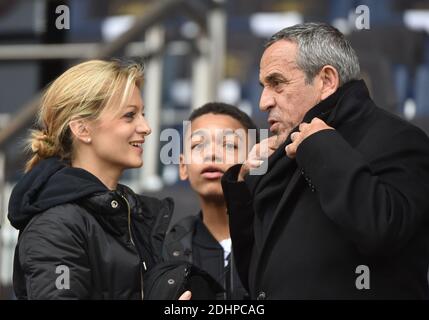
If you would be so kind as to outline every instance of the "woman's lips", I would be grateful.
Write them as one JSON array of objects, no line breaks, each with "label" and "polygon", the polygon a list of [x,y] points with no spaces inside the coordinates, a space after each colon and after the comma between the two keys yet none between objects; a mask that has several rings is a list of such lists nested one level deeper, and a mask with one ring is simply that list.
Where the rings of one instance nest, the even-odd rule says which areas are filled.
[{"label": "woman's lips", "polygon": [[129,144],[141,154],[143,151],[143,145],[145,141],[143,140],[139,140],[137,141],[133,141],[129,143]]},{"label": "woman's lips", "polygon": [[131,145],[132,148],[141,154],[143,152],[143,148],[142,145],[136,146]]}]

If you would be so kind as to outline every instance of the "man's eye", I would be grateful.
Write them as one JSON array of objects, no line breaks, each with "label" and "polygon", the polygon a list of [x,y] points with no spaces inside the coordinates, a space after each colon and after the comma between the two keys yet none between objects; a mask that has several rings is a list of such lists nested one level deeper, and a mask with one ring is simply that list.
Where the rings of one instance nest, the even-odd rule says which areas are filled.
[{"label": "man's eye", "polygon": [[275,88],[279,86],[282,82],[278,80],[273,80],[271,83],[271,87]]}]

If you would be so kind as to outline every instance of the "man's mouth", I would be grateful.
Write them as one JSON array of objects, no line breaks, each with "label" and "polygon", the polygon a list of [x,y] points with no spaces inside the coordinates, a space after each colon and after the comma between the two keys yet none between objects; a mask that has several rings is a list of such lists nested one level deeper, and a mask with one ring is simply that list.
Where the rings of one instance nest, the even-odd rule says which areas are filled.
[{"label": "man's mouth", "polygon": [[201,175],[206,179],[212,180],[213,179],[218,179],[222,177],[224,173],[220,168],[214,166],[210,166],[205,168],[201,171]]},{"label": "man's mouth", "polygon": [[274,133],[278,131],[278,124],[279,122],[273,119],[269,119],[268,122],[270,127],[269,130]]}]

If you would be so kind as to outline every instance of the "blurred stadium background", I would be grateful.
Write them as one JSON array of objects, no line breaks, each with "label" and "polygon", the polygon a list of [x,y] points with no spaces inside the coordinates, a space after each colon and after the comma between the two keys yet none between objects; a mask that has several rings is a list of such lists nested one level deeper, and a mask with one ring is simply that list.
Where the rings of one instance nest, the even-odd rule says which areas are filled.
[{"label": "blurred stadium background", "polygon": [[[91,58],[125,58],[145,62],[146,78],[143,93],[147,117],[153,132],[145,144],[144,169],[127,171],[122,182],[129,185],[136,191],[160,197],[172,196],[176,203],[176,215],[172,222],[186,215],[197,213],[198,203],[187,184],[178,180],[177,165],[160,163],[160,149],[170,141],[160,141],[160,132],[167,128],[182,130],[182,121],[186,119],[192,109],[206,102],[217,100],[234,104],[251,115],[261,128],[266,128],[265,117],[258,109],[260,90],[258,82],[258,66],[263,44],[270,35],[286,26],[308,21],[323,21],[333,24],[349,37],[360,58],[362,73],[378,105],[409,120],[429,133],[429,0],[317,0],[67,0],[0,0],[0,273],[0,299],[13,299],[12,284],[13,253],[17,235],[6,219],[8,199],[11,189],[21,175],[26,156],[23,150],[23,143],[29,128],[34,124],[39,91],[74,63]],[[369,30],[357,30],[356,25],[356,7],[366,5],[369,10]],[[56,22],[65,11],[63,5],[68,9],[70,19],[61,21],[68,29],[57,28]]]}]

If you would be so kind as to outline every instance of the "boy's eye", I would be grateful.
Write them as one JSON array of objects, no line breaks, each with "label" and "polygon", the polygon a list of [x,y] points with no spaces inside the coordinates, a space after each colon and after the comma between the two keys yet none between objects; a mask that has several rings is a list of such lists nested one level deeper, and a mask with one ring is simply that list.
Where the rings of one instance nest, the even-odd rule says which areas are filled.
[{"label": "boy's eye", "polygon": [[201,149],[204,145],[204,143],[202,142],[198,142],[200,143],[196,143],[191,146],[191,148],[192,150],[197,149],[197,150]]},{"label": "boy's eye", "polygon": [[230,142],[231,143],[225,143],[224,146],[226,149],[231,150],[236,148],[236,145],[234,143]]}]

